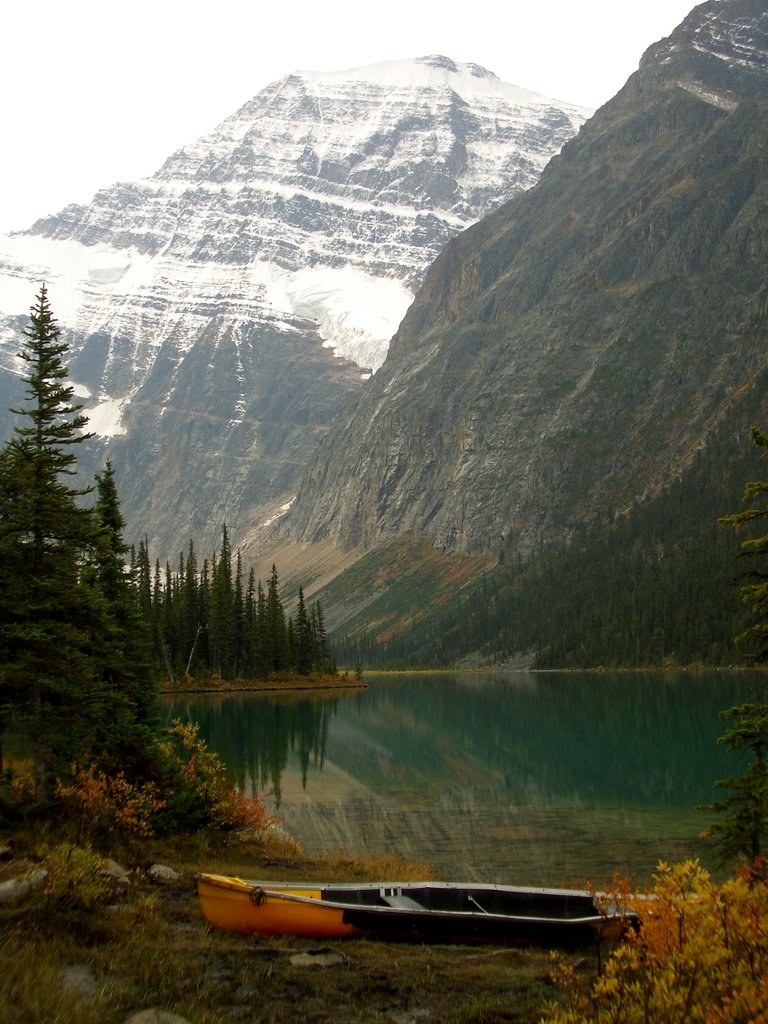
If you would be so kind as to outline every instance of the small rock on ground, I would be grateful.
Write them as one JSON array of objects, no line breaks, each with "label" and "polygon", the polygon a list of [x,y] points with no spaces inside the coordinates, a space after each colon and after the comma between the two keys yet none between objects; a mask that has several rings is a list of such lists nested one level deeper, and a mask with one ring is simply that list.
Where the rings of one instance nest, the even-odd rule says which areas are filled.
[{"label": "small rock on ground", "polygon": [[39,869],[21,877],[9,879],[0,884],[0,904],[11,904],[23,898],[34,888],[42,884],[47,876],[47,870]]},{"label": "small rock on ground", "polygon": [[180,873],[165,865],[159,864],[153,864],[148,871],[149,876],[154,880],[163,881],[178,881],[180,878]]},{"label": "small rock on ground", "polygon": [[96,977],[91,967],[84,964],[70,964],[61,969],[60,976],[61,985],[85,997],[92,995],[96,988]]},{"label": "small rock on ground", "polygon": [[117,878],[129,878],[129,871],[117,862],[110,858],[106,858],[103,864],[103,871]]},{"label": "small rock on ground", "polygon": [[341,954],[336,952],[323,950],[316,953],[312,951],[297,953],[290,956],[289,961],[293,966],[308,967],[319,967],[323,968],[338,965],[346,962],[348,959]]},{"label": "small rock on ground", "polygon": [[127,1019],[125,1024],[191,1024],[187,1019],[168,1011],[153,1008],[137,1012]]},{"label": "small rock on ground", "polygon": [[108,858],[104,863],[101,873],[110,887],[115,890],[124,890],[130,888],[131,884],[130,874],[126,869],[116,862]]}]

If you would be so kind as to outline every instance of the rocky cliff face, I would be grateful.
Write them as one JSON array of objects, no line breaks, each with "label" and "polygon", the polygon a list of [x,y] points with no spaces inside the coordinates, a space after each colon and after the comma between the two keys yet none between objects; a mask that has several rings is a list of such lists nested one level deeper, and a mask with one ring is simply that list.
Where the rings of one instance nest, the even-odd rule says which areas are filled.
[{"label": "rocky cliff face", "polygon": [[537,185],[450,242],[431,268],[392,344],[384,366],[339,417],[312,462],[282,530],[303,541],[330,537],[343,546],[372,545],[406,531],[426,535],[438,550],[522,556],[593,521],[627,509],[681,472],[765,364],[768,287],[768,16],[763,0],[712,0],[699,6],[671,36],[650,49],[626,87],[593,118],[550,164]]},{"label": "rocky cliff face", "polygon": [[41,280],[47,280],[53,309],[71,348],[71,378],[116,466],[129,537],[148,535],[153,552],[170,557],[192,537],[208,546],[227,520],[233,538],[282,512],[311,453],[335,414],[360,391],[364,378],[383,361],[387,346],[429,264],[450,238],[510,196],[533,185],[551,156],[576,132],[588,113],[505,84],[483,68],[430,57],[333,74],[295,73],[266,88],[210,134],[176,152],[152,178],[106,188],[87,206],[72,206],[35,224],[32,231],[0,240],[0,399],[4,407],[19,402],[14,380],[20,328]]}]

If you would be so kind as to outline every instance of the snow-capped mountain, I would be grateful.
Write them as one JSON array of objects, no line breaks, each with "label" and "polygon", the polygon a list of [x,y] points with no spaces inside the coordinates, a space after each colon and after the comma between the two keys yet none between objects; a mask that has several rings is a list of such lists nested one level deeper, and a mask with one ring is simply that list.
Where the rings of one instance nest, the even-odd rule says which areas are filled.
[{"label": "snow-capped mountain", "polygon": [[532,186],[551,157],[573,136],[590,112],[504,83],[481,67],[431,56],[336,73],[296,72],[267,87],[209,134],[174,153],[153,177],[101,190],[87,206],[73,205],[22,233],[0,239],[0,403],[17,404],[19,330],[41,280],[47,281],[51,303],[70,348],[70,374],[96,432],[106,439],[116,465],[130,534],[146,533],[160,556],[171,555],[191,536],[208,542],[226,519],[235,538],[256,522],[273,517],[289,501],[292,485],[332,418],[384,359],[388,345],[429,265],[450,238],[511,196]]}]

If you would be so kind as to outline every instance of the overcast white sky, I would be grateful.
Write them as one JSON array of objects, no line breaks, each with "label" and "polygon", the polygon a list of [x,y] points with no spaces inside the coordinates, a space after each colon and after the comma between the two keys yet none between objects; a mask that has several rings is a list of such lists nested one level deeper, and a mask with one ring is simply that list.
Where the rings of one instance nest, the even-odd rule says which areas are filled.
[{"label": "overcast white sky", "polygon": [[107,0],[6,0],[0,39],[0,133],[3,152],[0,170],[0,232],[28,227],[35,219],[74,201],[87,201],[99,187],[152,174],[173,150],[211,129],[263,87],[293,70],[342,70],[374,62],[437,54],[485,66],[505,81],[588,107],[599,107],[621,88],[650,44],[669,34],[694,6],[693,0],[474,0],[458,4],[448,0],[388,0],[374,4],[352,0],[142,0],[114,4]]}]

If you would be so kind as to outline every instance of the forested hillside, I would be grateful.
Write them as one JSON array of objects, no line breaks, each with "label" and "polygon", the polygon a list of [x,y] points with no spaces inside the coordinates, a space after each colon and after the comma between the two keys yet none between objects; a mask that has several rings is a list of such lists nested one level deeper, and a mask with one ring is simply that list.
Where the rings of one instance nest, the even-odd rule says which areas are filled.
[{"label": "forested hillside", "polygon": [[[543,550],[524,565],[500,565],[456,587],[438,603],[416,615],[410,610],[387,615],[385,629],[340,629],[331,634],[340,662],[398,666],[423,666],[520,661],[539,667],[647,666],[733,663],[737,657],[733,639],[742,626],[742,610],[736,578],[747,568],[739,559],[739,540],[732,529],[719,525],[718,518],[739,509],[745,483],[766,473],[745,429],[743,437],[723,429],[694,461],[690,471],[661,494],[639,504],[626,515],[575,534],[569,541]],[[397,605],[390,593],[390,607]]]}]

